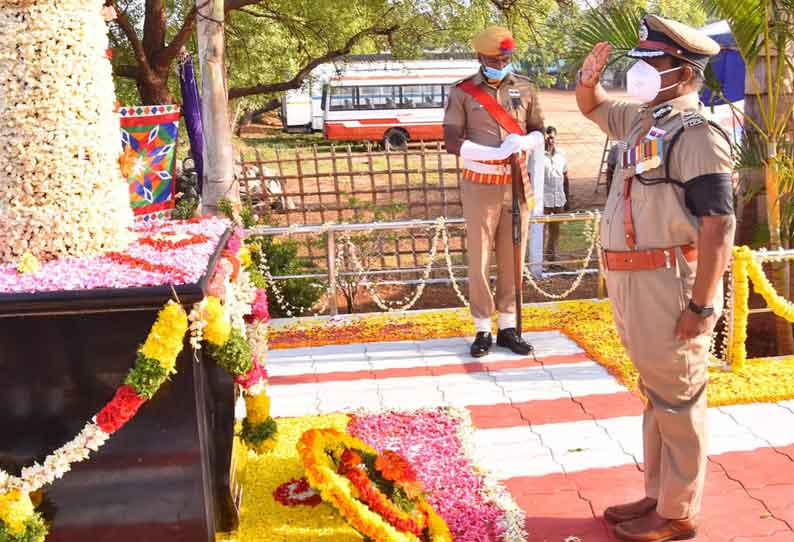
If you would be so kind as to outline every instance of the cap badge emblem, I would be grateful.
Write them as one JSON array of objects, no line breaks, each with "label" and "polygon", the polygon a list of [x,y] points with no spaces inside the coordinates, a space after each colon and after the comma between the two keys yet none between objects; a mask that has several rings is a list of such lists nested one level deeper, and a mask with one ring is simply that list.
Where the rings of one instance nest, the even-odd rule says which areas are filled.
[{"label": "cap badge emblem", "polygon": [[645,22],[646,21],[642,21],[639,28],[639,37],[640,41],[645,41],[648,39],[649,33],[648,28]]}]

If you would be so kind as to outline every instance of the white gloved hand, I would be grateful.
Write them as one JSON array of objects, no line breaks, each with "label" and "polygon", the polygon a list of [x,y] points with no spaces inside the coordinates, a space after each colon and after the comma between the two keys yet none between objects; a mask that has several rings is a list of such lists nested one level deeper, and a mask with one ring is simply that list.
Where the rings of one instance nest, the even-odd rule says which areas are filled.
[{"label": "white gloved hand", "polygon": [[532,131],[528,135],[521,137],[521,150],[527,152],[531,152],[539,148],[543,148],[545,144],[545,139],[542,133],[538,131]]},{"label": "white gloved hand", "polygon": [[522,150],[523,141],[523,137],[516,134],[509,134],[501,144],[500,148],[505,154],[505,158]]},{"label": "white gloved hand", "polygon": [[460,153],[461,158],[475,161],[494,160],[502,160],[508,157],[512,153],[508,153],[503,149],[504,142],[501,147],[493,147],[477,144],[469,140],[465,140],[461,146]]}]

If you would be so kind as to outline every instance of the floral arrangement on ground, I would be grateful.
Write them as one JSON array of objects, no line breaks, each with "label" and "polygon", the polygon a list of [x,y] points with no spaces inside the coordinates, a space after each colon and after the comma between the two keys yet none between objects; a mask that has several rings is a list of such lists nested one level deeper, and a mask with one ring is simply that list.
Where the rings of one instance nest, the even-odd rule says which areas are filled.
[{"label": "floral arrangement on ground", "polygon": [[[30,495],[67,474],[74,463],[86,460],[127,423],[177,369],[177,359],[183,348],[186,333],[190,331],[190,343],[196,351],[205,346],[213,360],[235,377],[235,381],[243,390],[245,406],[239,438],[249,449],[259,453],[271,450],[276,442],[277,426],[270,414],[270,400],[266,393],[267,373],[264,366],[270,317],[264,285],[253,269],[250,254],[237,231],[229,239],[207,285],[207,297],[193,306],[189,316],[178,302],[169,300],[159,313],[146,339],[137,352],[133,366],[108,403],[89,421],[75,438],[46,457],[42,463],[23,468],[19,477],[0,470],[0,542],[41,542],[46,538],[48,530],[42,515],[36,511]],[[151,239],[151,244],[174,243],[181,247],[205,244],[208,236],[196,234],[202,238],[196,243],[184,243],[185,239]]]},{"label": "floral arrangement on ground", "polygon": [[[397,314],[377,314],[329,319],[325,318],[290,320],[276,324],[271,330],[269,348],[291,348],[352,343],[433,339],[474,335],[474,331],[469,312],[464,308]],[[524,331],[560,330],[576,342],[595,361],[603,366],[631,391],[638,393],[638,375],[625,350],[616,331],[609,302],[605,300],[578,300],[529,306],[525,306],[522,311]],[[727,373],[719,368],[710,368],[709,406],[718,406],[758,402],[775,402],[794,398],[794,355],[771,362],[765,359],[747,360],[739,370]]]},{"label": "floral arrangement on ground", "polygon": [[[279,441],[272,453],[248,459],[243,480],[245,489],[240,528],[233,536],[237,541],[254,542],[277,539],[283,542],[315,541],[326,542],[358,542],[366,539],[395,541],[424,539],[463,542],[517,542],[525,540],[524,515],[501,484],[477,467],[470,456],[472,428],[468,412],[460,409],[445,408],[407,412],[365,412],[279,419]],[[406,495],[422,490],[427,507],[418,506],[414,514],[396,504],[396,499],[375,504],[383,513],[362,514],[366,501],[388,493],[389,478],[396,479]],[[416,526],[404,524],[407,530],[430,522],[432,527],[420,535],[393,532],[384,526],[408,519],[418,522]],[[354,506],[359,515],[353,527],[330,502],[344,502],[341,507]],[[420,517],[429,510],[435,511],[428,521]],[[362,476],[363,471],[374,471],[380,474]],[[256,506],[256,513],[251,513],[250,507]],[[336,480],[329,485],[326,477]]]}]

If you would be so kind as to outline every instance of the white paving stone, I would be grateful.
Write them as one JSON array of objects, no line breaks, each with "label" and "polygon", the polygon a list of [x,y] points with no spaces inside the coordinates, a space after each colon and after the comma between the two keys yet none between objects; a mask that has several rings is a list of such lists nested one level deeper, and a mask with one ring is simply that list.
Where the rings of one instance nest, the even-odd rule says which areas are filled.
[{"label": "white paving stone", "polygon": [[785,446],[791,443],[794,426],[794,413],[787,409],[777,405],[761,404],[726,406],[719,409],[731,416],[741,425],[749,428],[752,433],[772,446]]}]

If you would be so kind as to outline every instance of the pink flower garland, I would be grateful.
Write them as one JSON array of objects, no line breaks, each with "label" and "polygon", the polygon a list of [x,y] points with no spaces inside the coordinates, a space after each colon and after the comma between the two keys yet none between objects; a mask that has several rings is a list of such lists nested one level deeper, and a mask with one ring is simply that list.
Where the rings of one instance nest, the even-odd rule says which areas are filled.
[{"label": "pink flower garland", "polygon": [[260,322],[264,324],[268,323],[270,320],[267,292],[263,289],[257,289],[255,299],[252,305],[252,313],[249,320]]},{"label": "pink flower garland", "polygon": [[503,540],[499,525],[505,512],[484,498],[484,479],[475,472],[469,459],[464,453],[458,435],[460,421],[450,417],[439,411],[419,411],[410,413],[394,413],[354,416],[349,423],[348,431],[380,451],[391,449],[404,456],[416,468],[419,480],[423,483],[428,494],[428,500],[448,525],[456,542],[495,542]]}]

